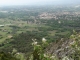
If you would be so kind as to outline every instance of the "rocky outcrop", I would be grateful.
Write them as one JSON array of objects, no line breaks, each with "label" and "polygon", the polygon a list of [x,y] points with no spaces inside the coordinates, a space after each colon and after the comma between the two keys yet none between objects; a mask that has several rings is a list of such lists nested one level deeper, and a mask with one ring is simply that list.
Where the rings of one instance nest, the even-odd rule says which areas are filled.
[{"label": "rocky outcrop", "polygon": [[61,39],[59,42],[55,43],[54,42],[50,44],[48,48],[45,50],[50,54],[55,55],[60,58],[65,57],[63,56],[67,56],[73,53],[74,51],[71,47],[70,45],[73,41],[74,40],[66,39],[67,40]]}]

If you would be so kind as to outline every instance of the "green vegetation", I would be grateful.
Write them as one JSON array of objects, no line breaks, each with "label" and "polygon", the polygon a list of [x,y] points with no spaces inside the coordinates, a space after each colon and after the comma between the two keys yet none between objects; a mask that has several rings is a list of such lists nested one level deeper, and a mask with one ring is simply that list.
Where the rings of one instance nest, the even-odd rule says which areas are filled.
[{"label": "green vegetation", "polygon": [[0,60],[18,60],[18,59],[14,57],[10,54],[8,53],[0,52]]},{"label": "green vegetation", "polygon": [[[79,47],[80,43],[79,44],[80,40],[80,34],[78,34],[78,33],[74,31],[74,35],[73,33],[70,37],[72,40],[72,41],[69,45],[70,48],[67,50],[71,51],[70,50],[72,51],[70,52],[69,53],[69,54],[65,56],[64,54],[64,56],[60,58],[55,54],[49,54],[48,51],[45,50],[48,45],[49,47],[49,44],[45,38],[42,38],[42,41],[40,45],[39,42],[38,43],[35,39],[31,39],[33,40],[32,44],[33,48],[33,50],[30,55],[31,56],[28,55],[27,59],[23,53],[19,53],[16,49],[13,49],[12,53],[8,53],[0,52],[0,60],[27,60],[25,59],[30,60],[71,60],[75,59],[76,60],[80,60],[80,45]],[[67,51],[66,50],[66,52],[67,52]]]},{"label": "green vegetation", "polygon": [[[48,40],[46,41],[49,43],[55,43],[55,45],[58,43],[60,43],[61,39],[64,39],[63,43],[66,39],[68,42],[69,37],[74,33],[71,31],[75,29],[76,32],[78,32],[77,35],[75,34],[72,36],[76,36],[76,37],[78,41],[78,33],[80,32],[80,13],[79,15],[80,10],[79,8],[71,7],[73,6],[67,7],[54,7],[56,6],[46,7],[47,6],[42,7],[38,6],[39,7],[32,7],[24,6],[20,7],[16,6],[18,7],[1,7],[0,10],[0,50],[1,54],[5,55],[6,56],[8,53],[5,52],[10,52],[12,58],[19,56],[19,57],[21,56],[22,58],[17,58],[20,59],[24,59],[23,55],[27,57],[27,56],[31,54],[32,50],[33,51],[37,49],[32,49],[34,48],[32,47],[36,48],[30,44],[32,43],[32,40],[37,40],[37,41],[40,46],[37,48],[41,48],[42,50],[42,51],[39,51],[39,50],[36,52],[37,54],[38,51],[41,52],[43,53],[41,54],[44,55],[45,52],[42,52],[43,51],[46,51],[43,48],[42,44],[44,43],[41,42],[43,37]],[[18,56],[17,53],[13,54],[12,55],[12,51],[14,48],[19,52]],[[48,59],[49,60],[51,59],[45,58],[43,55],[43,59],[44,60]],[[75,53],[71,55],[68,56],[76,55],[76,53]],[[4,52],[6,53],[2,53],[2,51]],[[78,52],[78,50],[75,51]],[[5,58],[9,57],[8,56],[6,57]],[[41,56],[40,60],[42,58]],[[76,43],[78,44],[77,41]],[[50,57],[52,56],[51,54]],[[69,56],[65,57],[66,58]],[[59,46],[58,48],[60,48]],[[58,58],[57,56],[56,58]],[[7,12],[4,12],[5,11]],[[32,55],[31,56],[32,58]],[[76,57],[75,58],[76,60]]]}]

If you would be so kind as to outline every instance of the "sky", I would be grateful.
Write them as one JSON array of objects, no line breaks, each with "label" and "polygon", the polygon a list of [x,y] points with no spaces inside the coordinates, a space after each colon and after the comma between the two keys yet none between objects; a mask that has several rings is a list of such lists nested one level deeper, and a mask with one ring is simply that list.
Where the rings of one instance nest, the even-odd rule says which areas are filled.
[{"label": "sky", "polygon": [[4,5],[2,6],[7,5],[42,5],[55,4],[78,4],[76,3],[80,4],[80,0],[0,0],[0,6]]}]

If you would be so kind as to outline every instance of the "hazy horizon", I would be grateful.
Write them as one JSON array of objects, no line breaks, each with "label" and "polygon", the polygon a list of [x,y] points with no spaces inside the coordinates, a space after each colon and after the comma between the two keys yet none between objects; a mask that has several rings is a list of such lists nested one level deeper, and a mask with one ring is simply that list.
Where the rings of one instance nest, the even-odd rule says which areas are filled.
[{"label": "hazy horizon", "polygon": [[80,0],[75,0],[77,1],[73,0],[74,1],[70,0],[0,0],[0,6],[4,6],[17,5],[52,5],[65,4],[79,4],[80,2]]}]

